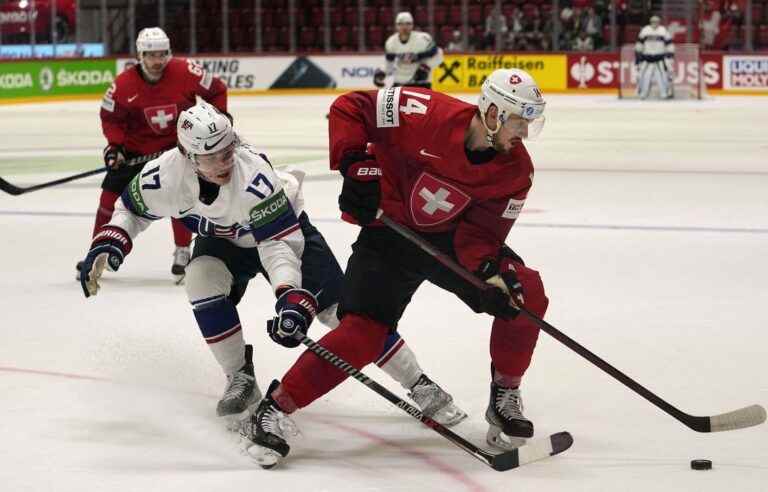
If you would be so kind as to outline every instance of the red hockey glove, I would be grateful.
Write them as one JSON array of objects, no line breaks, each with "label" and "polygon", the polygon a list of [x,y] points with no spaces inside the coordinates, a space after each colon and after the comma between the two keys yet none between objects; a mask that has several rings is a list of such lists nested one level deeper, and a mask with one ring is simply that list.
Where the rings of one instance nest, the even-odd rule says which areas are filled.
[{"label": "red hockey glove", "polygon": [[118,169],[122,166],[126,159],[124,148],[120,145],[109,144],[105,147],[103,152],[104,164],[108,169],[113,171]]},{"label": "red hockey glove", "polygon": [[339,197],[339,205],[340,209],[355,218],[362,226],[374,221],[379,208],[381,193],[379,181],[382,175],[381,170],[373,155],[361,152],[345,154],[340,165],[341,174],[345,177],[341,193]]}]

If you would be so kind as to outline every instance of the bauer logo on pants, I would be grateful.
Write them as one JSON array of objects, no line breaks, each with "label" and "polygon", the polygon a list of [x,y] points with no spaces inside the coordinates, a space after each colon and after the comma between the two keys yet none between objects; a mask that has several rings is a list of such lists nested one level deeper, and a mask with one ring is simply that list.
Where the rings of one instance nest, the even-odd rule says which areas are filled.
[{"label": "bauer logo on pants", "polygon": [[450,220],[458,215],[470,203],[470,197],[454,185],[423,172],[413,186],[410,199],[411,214],[415,224],[422,226],[433,226]]},{"label": "bauer logo on pants", "polygon": [[171,104],[169,105],[156,106],[145,108],[144,111],[145,117],[148,124],[156,134],[163,135],[172,134],[175,130],[177,112],[177,108],[176,104]]}]

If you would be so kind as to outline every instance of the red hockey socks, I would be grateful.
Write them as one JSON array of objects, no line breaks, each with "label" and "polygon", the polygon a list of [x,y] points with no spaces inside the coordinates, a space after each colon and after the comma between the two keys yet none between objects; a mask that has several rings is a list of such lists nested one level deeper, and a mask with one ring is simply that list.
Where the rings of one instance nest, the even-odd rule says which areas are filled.
[{"label": "red hockey socks", "polygon": [[[273,397],[284,411],[288,413],[306,406],[338,385],[347,377],[345,373],[307,349],[283,377],[281,386],[273,393]],[[339,325],[319,340],[320,345],[359,369],[374,361],[381,352],[389,332],[389,327],[381,323],[356,314],[346,314]]]},{"label": "red hockey socks", "polygon": [[[539,333],[539,327],[526,317],[521,315],[511,320],[496,318],[493,323],[490,341],[490,353],[494,366],[498,372],[508,377],[521,378],[530,364]],[[524,292],[525,307],[538,317],[543,317],[548,306],[548,302],[541,279],[537,271],[523,266],[517,266],[516,273],[523,286]]]}]

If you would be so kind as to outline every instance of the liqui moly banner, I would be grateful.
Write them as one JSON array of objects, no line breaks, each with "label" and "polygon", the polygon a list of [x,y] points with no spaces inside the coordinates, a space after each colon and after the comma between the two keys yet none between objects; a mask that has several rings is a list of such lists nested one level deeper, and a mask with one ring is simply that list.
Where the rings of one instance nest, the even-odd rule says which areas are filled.
[{"label": "liqui moly banner", "polygon": [[[637,78],[637,70],[633,62],[626,61],[622,62],[618,53],[575,53],[568,55],[567,72],[569,89],[619,88],[619,73],[623,70],[623,77]],[[719,89],[723,87],[722,66],[722,55],[705,53],[702,56],[702,73],[708,89]],[[698,78],[698,61],[677,61],[675,69],[675,79],[677,84],[686,79],[690,82],[695,84]]]},{"label": "liqui moly banner", "polygon": [[723,58],[724,75],[723,88],[734,90],[764,91],[768,90],[768,56],[750,55],[725,55]]}]

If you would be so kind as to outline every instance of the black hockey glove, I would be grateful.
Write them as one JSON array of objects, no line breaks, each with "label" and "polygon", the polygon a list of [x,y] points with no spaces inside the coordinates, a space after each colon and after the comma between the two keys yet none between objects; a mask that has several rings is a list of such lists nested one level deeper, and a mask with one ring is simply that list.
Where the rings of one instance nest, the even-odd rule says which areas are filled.
[{"label": "black hockey glove", "polygon": [[93,240],[91,246],[80,271],[80,283],[86,298],[97,294],[100,287],[98,281],[106,266],[112,271],[117,271],[127,255],[132,249],[132,241],[129,235],[122,229],[118,227],[106,225],[101,228]]},{"label": "black hockey glove", "polygon": [[642,53],[638,52],[636,52],[635,55],[635,65],[638,66],[644,61],[644,56]]},{"label": "black hockey glove", "polygon": [[362,226],[374,221],[379,208],[381,196],[380,186],[381,170],[373,155],[361,152],[356,152],[345,155],[340,165],[340,172],[345,177],[341,193],[339,197],[339,204],[340,210],[349,214],[357,220]]},{"label": "black hockey glove", "polygon": [[382,88],[385,86],[385,82],[386,74],[383,70],[379,69],[376,69],[374,74],[373,81],[374,85],[380,88]]},{"label": "black hockey glove", "polygon": [[421,64],[418,68],[413,77],[413,82],[418,84],[419,83],[424,83],[429,82],[430,72],[430,67],[425,64]]},{"label": "black hockey glove", "polygon": [[126,159],[124,148],[120,145],[109,144],[104,149],[103,154],[104,164],[108,169],[113,171],[119,169],[124,163]]},{"label": "black hockey glove", "polygon": [[523,263],[521,258],[505,245],[501,251],[498,259],[489,259],[484,261],[478,270],[477,275],[492,286],[483,292],[481,304],[481,311],[505,319],[514,319],[519,312],[518,306],[524,304],[523,287],[516,274],[513,262]]},{"label": "black hockey glove", "polygon": [[281,291],[275,306],[277,316],[267,322],[267,330],[271,339],[277,343],[286,347],[290,348],[297,347],[300,343],[293,335],[299,332],[305,335],[316,314],[318,305],[315,296],[310,292],[303,289],[292,288]]}]

